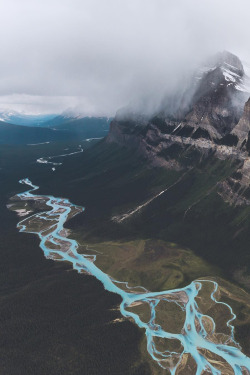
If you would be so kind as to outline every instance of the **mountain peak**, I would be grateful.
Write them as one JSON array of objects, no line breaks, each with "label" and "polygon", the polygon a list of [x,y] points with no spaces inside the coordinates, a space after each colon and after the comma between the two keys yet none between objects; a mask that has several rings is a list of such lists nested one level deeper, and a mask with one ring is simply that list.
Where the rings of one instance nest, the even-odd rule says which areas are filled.
[{"label": "mountain peak", "polygon": [[219,52],[213,56],[208,60],[208,65],[212,67],[216,67],[229,68],[234,71],[241,76],[245,75],[244,74],[244,70],[243,65],[239,57],[230,52],[225,50],[226,51]]}]

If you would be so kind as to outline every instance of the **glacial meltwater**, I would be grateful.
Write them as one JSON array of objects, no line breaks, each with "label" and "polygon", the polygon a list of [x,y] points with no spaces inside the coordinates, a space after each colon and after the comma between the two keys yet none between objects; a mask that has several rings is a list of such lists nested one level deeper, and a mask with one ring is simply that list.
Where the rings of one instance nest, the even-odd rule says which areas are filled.
[{"label": "glacial meltwater", "polygon": [[[67,237],[65,233],[64,224],[69,218],[85,210],[71,203],[68,199],[58,198],[52,196],[36,195],[32,193],[38,189],[27,177],[19,182],[31,186],[28,191],[18,194],[19,199],[44,201],[51,210],[37,213],[27,217],[18,223],[17,227],[20,231],[37,234],[40,239],[40,246],[47,258],[70,262],[75,270],[88,273],[98,279],[107,291],[118,294],[122,300],[120,307],[121,314],[126,318],[131,318],[138,327],[144,329],[147,340],[147,349],[152,358],[168,373],[177,374],[178,368],[181,364],[185,355],[189,354],[195,362],[194,371],[195,375],[201,375],[206,372],[215,375],[222,373],[214,363],[219,362],[223,364],[223,368],[230,368],[228,372],[222,372],[238,375],[250,374],[250,358],[243,354],[239,345],[234,339],[234,328],[232,323],[236,316],[228,304],[217,301],[215,295],[219,286],[214,280],[197,280],[183,288],[158,292],[150,292],[142,287],[136,288],[131,288],[125,283],[117,281],[100,269],[95,265],[96,255],[78,254],[78,242]],[[212,317],[202,314],[197,303],[198,292],[208,283],[212,284],[212,291],[209,298],[216,304],[223,304],[229,311],[230,318],[227,322],[227,326],[230,333],[226,341],[221,343],[211,339],[211,333],[207,333],[204,322],[208,319],[212,322],[212,333],[217,328]],[[180,307],[185,315],[184,325],[179,333],[171,333],[156,323],[157,306],[161,301],[175,303]],[[157,349],[156,339],[176,340],[180,343],[181,351],[163,350]],[[127,309],[143,303],[149,305],[151,317],[148,322],[143,322],[139,315]],[[205,353],[210,353],[208,359]],[[41,221],[47,225],[40,225]]]}]

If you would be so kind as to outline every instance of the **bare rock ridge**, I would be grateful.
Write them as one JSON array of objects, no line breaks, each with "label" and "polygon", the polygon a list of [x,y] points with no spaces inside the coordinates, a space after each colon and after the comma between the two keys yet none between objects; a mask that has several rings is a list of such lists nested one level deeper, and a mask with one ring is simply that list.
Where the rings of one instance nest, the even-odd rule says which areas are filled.
[{"label": "bare rock ridge", "polygon": [[234,128],[231,133],[233,135],[237,136],[237,137],[239,141],[239,145],[245,145],[242,143],[246,143],[248,139],[248,135],[250,128],[250,97],[246,103],[245,102],[244,110],[243,114],[238,123]]},{"label": "bare rock ridge", "polygon": [[[238,57],[228,52],[222,52],[210,59],[205,66],[201,67],[193,76],[188,87],[184,89],[181,88],[171,96],[167,97],[164,102],[162,111],[146,123],[138,116],[136,120],[126,117],[125,119],[117,118],[113,122],[124,126],[126,121],[129,127],[146,125],[152,123],[160,127],[164,133],[180,135],[181,136],[189,136],[195,139],[201,138],[210,139],[214,141],[221,141],[224,145],[224,137],[231,134],[231,137],[226,137],[225,142],[231,139],[236,143],[236,138],[240,136],[239,140],[244,141],[247,129],[241,130],[241,134],[234,130],[243,115],[244,110],[244,106],[249,97],[249,91],[246,86],[247,78],[242,64]],[[112,139],[115,125],[112,124],[110,133],[108,140]]]},{"label": "bare rock ridge", "polygon": [[[184,168],[178,155],[191,147],[197,154],[197,160],[212,154],[217,158],[225,160],[229,158],[239,161],[241,165],[238,173],[240,177],[238,182],[245,190],[250,183],[250,91],[247,86],[249,82],[240,59],[229,52],[225,51],[214,56],[202,67],[196,71],[190,80],[190,84],[183,89],[179,89],[170,96],[165,98],[163,107],[160,112],[148,120],[137,117],[129,118],[129,116],[122,118],[118,116],[112,121],[106,142],[110,143],[114,142],[132,149],[145,157],[151,164],[177,170]],[[189,167],[196,161],[193,159]]]},{"label": "bare rock ridge", "polygon": [[[179,125],[178,129],[173,130],[180,134],[188,133],[195,138],[200,138],[201,133],[203,138],[217,140],[221,139],[226,135],[230,133],[239,121],[243,113],[244,104],[248,98],[248,94],[247,89],[244,84],[246,78],[243,67],[239,59],[235,56],[227,52],[218,55],[218,59],[215,64],[216,57],[209,61],[208,65],[199,69],[191,83],[191,87],[189,87],[183,95],[182,103],[190,103],[187,105],[176,110],[181,116],[173,116],[174,124],[170,123],[167,116],[155,116],[160,118],[170,125]],[[167,114],[167,102],[166,104],[165,114]]]}]

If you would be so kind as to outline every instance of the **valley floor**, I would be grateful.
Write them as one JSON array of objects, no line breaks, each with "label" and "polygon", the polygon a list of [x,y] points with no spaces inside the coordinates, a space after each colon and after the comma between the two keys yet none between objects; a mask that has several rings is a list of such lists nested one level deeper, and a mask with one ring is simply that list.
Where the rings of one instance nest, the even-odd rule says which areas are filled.
[{"label": "valley floor", "polygon": [[[142,285],[152,291],[158,291],[182,287],[189,284],[192,280],[205,277],[218,282],[220,286],[219,295],[220,300],[232,306],[237,318],[235,320],[236,338],[240,343],[245,353],[249,355],[250,324],[248,319],[250,311],[249,295],[237,283],[237,279],[243,286],[249,272],[243,267],[246,262],[248,241],[247,232],[249,218],[247,209],[235,208],[224,203],[217,192],[216,185],[218,181],[227,177],[236,167],[232,163],[209,161],[200,168],[183,173],[179,172],[148,168],[144,161],[131,155],[125,150],[118,150],[114,147],[107,148],[104,143],[100,142],[88,150],[88,145],[83,153],[73,155],[62,160],[58,159],[63,164],[53,171],[50,166],[36,163],[37,158],[55,155],[55,146],[39,145],[37,149],[16,148],[14,153],[11,147],[1,146],[1,177],[4,183],[2,187],[2,205],[13,204],[9,208],[23,214],[27,211],[42,210],[43,206],[29,204],[23,207],[19,202],[8,201],[10,197],[21,191],[17,180],[29,176],[35,184],[39,184],[41,193],[70,198],[73,202],[85,206],[85,212],[71,219],[67,225],[72,235],[80,244],[79,252],[97,254],[96,265],[117,280],[129,282],[130,286]],[[147,358],[145,338],[131,324],[131,336],[134,329],[138,338],[134,342],[139,351],[133,359],[128,353],[129,368],[121,370],[124,374],[161,373],[160,369]],[[226,335],[228,309],[218,309],[211,304],[202,306],[203,313],[211,313],[220,333]],[[166,194],[161,195],[132,219],[122,225],[112,221],[112,217],[128,212],[148,201],[166,188]],[[17,219],[12,212],[2,209],[2,216],[10,219],[9,232],[12,236]],[[116,303],[114,307],[117,331],[130,322],[121,319]],[[164,305],[161,315],[161,324],[169,320],[169,316],[174,316],[177,311],[168,311]],[[146,319],[148,313],[143,306],[134,307],[139,315]],[[235,245],[245,258],[239,258],[235,263]],[[118,374],[120,370],[108,368],[106,374]],[[64,266],[53,264],[52,269],[57,268],[64,275]],[[18,286],[18,273],[15,277],[17,294],[23,290]],[[71,351],[72,367],[78,352]],[[66,146],[58,143],[58,156]],[[82,358],[82,366],[88,366],[89,360]],[[13,292],[8,289],[3,294],[4,298]],[[25,156],[18,161],[18,152]],[[38,253],[38,242],[33,238]],[[88,367],[87,374],[93,374],[92,370]],[[29,245],[27,251],[32,251],[33,247]],[[14,234],[19,238],[27,235]],[[216,208],[218,216],[213,216]],[[48,309],[53,308],[50,301]],[[205,294],[202,299],[207,300]],[[191,360],[186,358],[187,363]]]}]

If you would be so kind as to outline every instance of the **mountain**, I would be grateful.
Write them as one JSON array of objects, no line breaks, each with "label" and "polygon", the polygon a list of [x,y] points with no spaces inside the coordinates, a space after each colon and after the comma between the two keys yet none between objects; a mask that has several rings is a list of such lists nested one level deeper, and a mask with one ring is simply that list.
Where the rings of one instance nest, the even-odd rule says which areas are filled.
[{"label": "mountain", "polygon": [[67,112],[57,116],[43,125],[47,127],[59,130],[64,130],[72,132],[77,135],[84,138],[98,138],[105,137],[109,130],[109,125],[113,118],[103,117],[87,117],[80,114],[76,114]]},{"label": "mountain", "polygon": [[31,124],[26,125],[25,119],[23,119],[25,126],[20,124],[18,125],[0,121],[0,143],[5,144],[24,144],[33,143],[52,142],[66,140],[66,141],[75,140],[82,140],[94,138],[102,138],[106,136],[108,132],[111,119],[105,118],[86,117],[82,118],[71,118],[62,116],[58,116],[48,121],[39,125],[31,126]]},{"label": "mountain", "polygon": [[[242,63],[238,57],[228,52],[223,52],[212,58],[205,67],[200,68],[191,79],[189,87],[165,99],[165,106],[159,113],[149,120],[145,121],[138,119],[126,119],[116,118],[111,124],[111,130],[105,142],[111,143],[115,142],[126,147],[132,148],[149,160],[152,165],[156,165],[175,170],[181,170],[187,167],[192,168],[194,160],[183,159],[183,154],[188,151],[196,154],[195,163],[211,155],[221,160],[231,159],[239,163],[238,178],[234,180],[234,185],[244,190],[241,194],[238,203],[247,200],[248,182],[250,177],[249,164],[250,139],[249,135],[250,127],[250,108],[249,79],[246,75]],[[231,192],[232,199],[239,195],[235,192]],[[229,199],[227,187],[224,199]]]},{"label": "mountain", "polygon": [[46,123],[56,117],[56,115],[54,114],[37,115],[33,115],[22,113],[12,110],[1,110],[0,108],[0,121],[2,121],[11,124],[17,125],[30,126],[34,127],[37,126],[41,127]]},{"label": "mountain", "polygon": [[[249,95],[247,89],[247,78],[239,58],[229,53],[224,53],[219,56],[212,67],[199,69],[190,80],[190,87],[184,89],[175,109],[170,98],[166,98],[165,107],[151,119],[146,119],[141,116],[123,119],[118,115],[111,123],[110,130],[106,138],[89,150],[77,156],[73,166],[71,160],[65,160],[63,169],[59,168],[50,178],[47,189],[42,190],[44,194],[55,194],[69,197],[77,203],[86,207],[84,216],[73,219],[71,226],[85,242],[93,241],[134,240],[140,238],[153,238],[176,243],[191,249],[198,255],[223,271],[224,276],[250,289],[250,271],[245,267],[249,260],[250,226],[250,147],[249,134],[250,126]],[[187,92],[193,92],[188,101]]]},{"label": "mountain", "polygon": [[[156,115],[148,121],[148,124],[157,124],[165,134],[170,134],[189,137],[196,139],[201,138],[215,140],[222,140],[224,136],[230,134],[239,121],[244,111],[244,105],[249,97],[250,88],[249,79],[246,75],[242,64],[239,58],[228,52],[223,52],[210,59],[205,66],[196,71],[192,77],[190,77],[187,88],[185,84],[173,93],[164,99],[161,112]],[[117,120],[123,120],[118,112]],[[136,119],[137,126],[142,121]],[[198,135],[202,133],[202,137]]]},{"label": "mountain", "polygon": [[24,126],[20,125],[15,125],[0,121],[0,144],[33,144],[47,142],[51,142],[74,139],[75,137],[73,134],[66,131],[58,131],[51,129],[39,127]]},{"label": "mountain", "polygon": [[[44,115],[31,115],[22,113],[12,110],[7,110],[1,111],[0,109],[0,123],[24,126],[25,127],[35,127],[50,128],[54,131],[57,130],[57,131],[70,133],[69,135],[70,139],[75,138],[81,138],[85,139],[92,138],[102,138],[107,135],[112,118],[104,117],[91,117],[74,110],[68,110],[59,115],[52,114]],[[41,131],[36,131],[32,130],[31,133],[41,134],[52,134],[52,132]],[[23,130],[19,130],[21,134],[25,133],[24,128]],[[50,137],[50,139],[57,139],[57,137]],[[2,135],[3,133],[3,126],[2,128]]]}]

